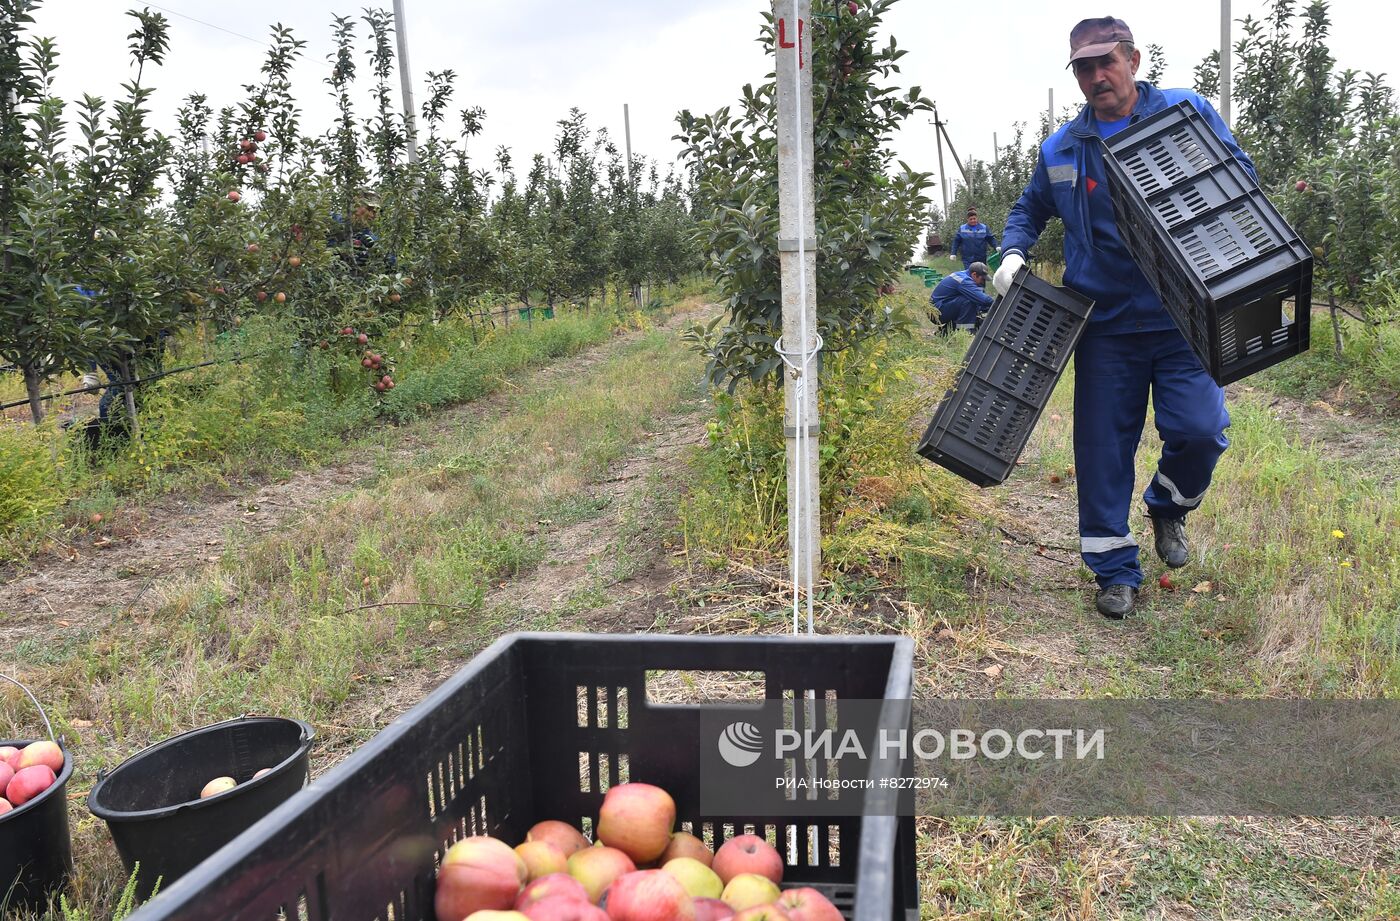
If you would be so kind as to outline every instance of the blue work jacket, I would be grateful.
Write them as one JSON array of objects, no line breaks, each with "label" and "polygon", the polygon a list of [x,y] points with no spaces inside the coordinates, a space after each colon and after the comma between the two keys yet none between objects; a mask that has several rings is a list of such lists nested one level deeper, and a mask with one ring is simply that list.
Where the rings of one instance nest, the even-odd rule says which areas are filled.
[{"label": "blue work jacket", "polygon": [[941,280],[930,295],[930,301],[939,311],[941,321],[945,324],[975,324],[978,316],[986,311],[994,301],[972,278],[967,270],[952,273]]}]

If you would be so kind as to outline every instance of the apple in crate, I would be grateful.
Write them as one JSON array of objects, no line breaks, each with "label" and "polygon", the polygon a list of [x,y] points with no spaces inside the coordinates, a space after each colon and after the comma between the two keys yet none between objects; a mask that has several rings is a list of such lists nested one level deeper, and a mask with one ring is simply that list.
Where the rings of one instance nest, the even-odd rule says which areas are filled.
[{"label": "apple in crate", "polygon": [[637,870],[634,861],[625,853],[615,848],[599,845],[580,850],[569,857],[568,864],[569,875],[580,882],[586,891],[590,902],[596,904],[611,884],[622,875]]},{"label": "apple in crate", "polygon": [[200,799],[206,799],[226,792],[236,787],[236,782],[232,777],[224,776],[209,781],[203,788],[200,794]]},{"label": "apple in crate", "polygon": [[711,867],[726,884],[740,874],[757,874],[765,877],[775,883],[781,882],[783,873],[783,860],[778,851],[762,838],[752,834],[744,834],[726,841],[715,854]]},{"label": "apple in crate", "polygon": [[19,752],[18,758],[14,766],[17,771],[27,767],[43,764],[49,767],[56,775],[62,771],[64,760],[63,752],[55,742],[46,740],[32,743],[28,745]]},{"label": "apple in crate", "polygon": [[510,846],[499,840],[485,836],[474,836],[459,841],[448,850],[438,871],[434,904],[437,921],[461,921],[476,912],[485,910],[510,911],[527,879],[527,866]]},{"label": "apple in crate", "polygon": [[43,764],[29,766],[17,771],[7,785],[3,795],[13,807],[18,807],[40,795],[55,782],[56,776],[51,768]]},{"label": "apple in crate", "polygon": [[739,912],[734,916],[733,921],[791,921],[789,916],[778,904],[771,903],[763,905],[752,907]]},{"label": "apple in crate", "polygon": [[778,901],[778,905],[784,909],[791,921],[844,921],[843,914],[819,891],[809,886],[785,891]]},{"label": "apple in crate", "polygon": [[529,882],[520,893],[513,908],[518,911],[526,911],[535,903],[551,897],[562,897],[574,899],[585,903],[589,902],[588,894],[581,883],[563,871],[546,875]]},{"label": "apple in crate", "polygon": [[658,859],[658,863],[663,867],[669,861],[677,858],[686,857],[694,859],[708,867],[712,865],[714,853],[700,838],[690,833],[681,831],[673,833],[667,846]]},{"label": "apple in crate", "polygon": [[551,896],[534,903],[524,912],[531,921],[610,921],[607,913],[598,907],[585,901],[565,896]]},{"label": "apple in crate", "polygon": [[589,841],[574,827],[564,822],[556,820],[546,820],[538,823],[529,830],[526,837],[527,842],[541,841],[552,844],[562,852],[566,858],[578,851],[591,846]]},{"label": "apple in crate", "polygon": [[621,875],[608,890],[606,912],[611,921],[694,921],[695,911],[692,898],[680,881],[663,870],[641,870]]},{"label": "apple in crate", "polygon": [[671,796],[661,788],[646,783],[625,783],[609,789],[600,808],[596,837],[602,844],[622,850],[636,863],[647,863],[657,859],[669,845],[676,818],[676,805]]},{"label": "apple in crate", "polygon": [[752,873],[741,873],[730,880],[726,885],[720,899],[740,913],[745,909],[777,902],[781,895],[781,891],[776,883],[764,876]]},{"label": "apple in crate", "polygon": [[696,914],[696,921],[725,921],[734,917],[735,913],[733,909],[721,900],[714,898],[696,898],[694,902]]},{"label": "apple in crate", "polygon": [[466,921],[531,921],[527,916],[517,911],[480,910],[467,917]]},{"label": "apple in crate", "polygon": [[700,861],[690,857],[679,857],[666,862],[662,867],[663,871],[675,877],[684,887],[692,898],[719,898],[723,890],[723,884],[717,874],[709,867]]},{"label": "apple in crate", "polygon": [[528,841],[514,848],[516,852],[526,864],[529,882],[553,874],[563,874],[567,872],[567,856],[554,845],[544,841]]}]

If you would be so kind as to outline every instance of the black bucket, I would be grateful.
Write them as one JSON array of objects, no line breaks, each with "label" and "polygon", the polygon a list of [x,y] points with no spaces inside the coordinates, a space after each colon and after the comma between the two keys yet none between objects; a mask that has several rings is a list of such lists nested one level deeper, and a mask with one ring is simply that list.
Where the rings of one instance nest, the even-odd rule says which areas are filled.
[{"label": "black bucket", "polygon": [[[309,777],[309,754],[315,730],[303,721],[274,717],[246,717],[189,731],[137,753],[97,781],[87,798],[90,811],[106,822],[129,875],[139,862],[138,898],[148,898],[158,879],[163,889],[301,790]],[[198,797],[207,782],[223,775],[238,781],[233,789],[205,800]],[[254,780],[253,774],[266,767],[272,771]]]},{"label": "black bucket", "polygon": [[[46,908],[53,894],[65,886],[73,868],[71,839],[67,808],[66,786],[73,769],[73,756],[54,735],[46,714],[36,698],[22,683],[1,674],[2,679],[20,688],[38,710],[51,739],[62,748],[64,763],[54,783],[41,794],[0,817],[0,918],[23,909],[40,912]],[[36,740],[0,740],[0,746],[24,747]]]}]

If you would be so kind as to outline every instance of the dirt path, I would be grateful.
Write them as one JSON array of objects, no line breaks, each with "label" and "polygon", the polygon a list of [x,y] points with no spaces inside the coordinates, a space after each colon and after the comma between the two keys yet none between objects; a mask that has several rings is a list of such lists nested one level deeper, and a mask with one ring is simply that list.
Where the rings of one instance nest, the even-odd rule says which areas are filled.
[{"label": "dirt path", "polygon": [[[110,516],[95,530],[73,530],[49,552],[31,561],[29,566],[0,568],[0,621],[10,650],[39,643],[66,642],[124,615],[141,611],[153,585],[176,576],[191,576],[328,501],[373,481],[384,462],[399,463],[427,449],[444,433],[492,416],[509,404],[510,384],[490,396],[434,413],[430,418],[396,432],[392,449],[376,444],[353,459],[296,474],[284,482],[246,484],[219,495],[168,497],[133,504]],[[534,376],[567,378],[582,373],[639,333],[627,332],[579,354],[532,372]],[[679,311],[664,322],[669,326],[681,323],[690,314]]]}]

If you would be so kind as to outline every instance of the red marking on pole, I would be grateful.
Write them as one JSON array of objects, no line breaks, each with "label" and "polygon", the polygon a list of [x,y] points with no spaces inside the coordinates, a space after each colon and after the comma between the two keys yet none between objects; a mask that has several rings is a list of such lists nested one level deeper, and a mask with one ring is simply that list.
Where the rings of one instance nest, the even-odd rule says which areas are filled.
[{"label": "red marking on pole", "polygon": [[780,18],[778,24],[778,46],[782,49],[798,48],[800,70],[805,68],[805,50],[804,46],[805,28],[805,20],[799,19],[798,28],[798,41],[795,45],[786,38],[786,18]]}]

